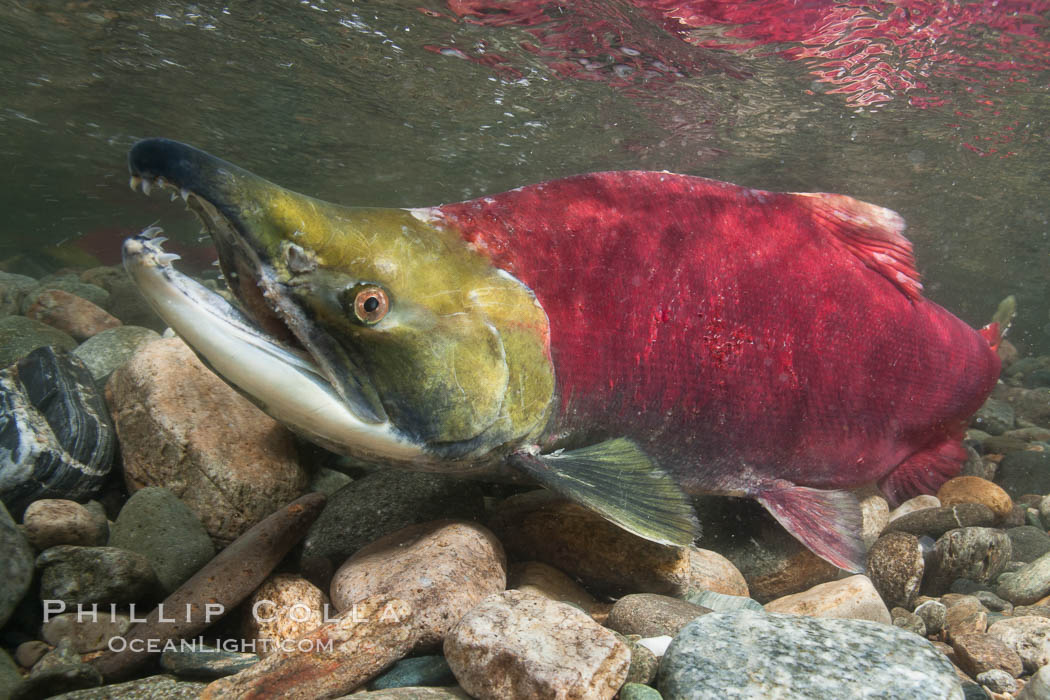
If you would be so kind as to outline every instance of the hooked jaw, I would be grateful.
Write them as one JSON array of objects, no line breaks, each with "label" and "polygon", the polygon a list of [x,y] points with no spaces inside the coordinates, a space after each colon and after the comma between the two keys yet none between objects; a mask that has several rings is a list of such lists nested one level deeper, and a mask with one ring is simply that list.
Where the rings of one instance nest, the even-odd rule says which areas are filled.
[{"label": "hooked jaw", "polygon": [[136,143],[129,153],[130,185],[148,194],[155,188],[172,190],[172,199],[179,195],[201,220],[212,236],[219,254],[220,266],[231,289],[257,326],[278,341],[290,342],[306,349],[335,391],[362,421],[378,424],[387,421],[386,413],[367,376],[344,348],[321,329],[286,291],[274,265],[286,239],[284,222],[291,216],[317,216],[316,207],[324,204],[287,190],[252,173],[190,146],[165,139],[149,139]]}]

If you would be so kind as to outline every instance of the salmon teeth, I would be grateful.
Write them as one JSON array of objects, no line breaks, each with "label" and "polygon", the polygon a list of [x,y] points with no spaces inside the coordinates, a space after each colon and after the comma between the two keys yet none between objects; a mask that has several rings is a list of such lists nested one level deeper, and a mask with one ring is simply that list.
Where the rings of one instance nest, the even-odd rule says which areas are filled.
[{"label": "salmon teeth", "polygon": [[190,193],[187,189],[183,187],[184,188],[180,188],[179,194],[184,201],[188,201],[188,196],[189,198]]},{"label": "salmon teeth", "polygon": [[151,191],[152,185],[150,179],[142,179],[141,184],[144,194],[149,195]]},{"label": "salmon teeth", "polygon": [[152,225],[142,231],[141,235],[149,239],[155,239],[163,230],[160,226]]},{"label": "salmon teeth", "polygon": [[129,186],[133,191],[137,191],[142,181],[141,177],[137,175],[131,175],[129,181]]},{"label": "salmon teeth", "polygon": [[169,264],[174,261],[182,259],[179,255],[174,253],[161,253],[157,258],[161,264]]}]

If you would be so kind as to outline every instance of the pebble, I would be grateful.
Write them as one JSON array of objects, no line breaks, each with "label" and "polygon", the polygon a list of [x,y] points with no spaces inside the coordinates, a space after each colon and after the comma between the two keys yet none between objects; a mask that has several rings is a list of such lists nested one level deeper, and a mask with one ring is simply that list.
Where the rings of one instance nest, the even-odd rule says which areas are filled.
[{"label": "pebble", "polygon": [[981,583],[992,582],[1000,575],[1011,560],[1012,549],[1010,539],[1003,530],[981,527],[964,527],[948,531],[938,539],[933,550],[929,555],[923,580],[923,590],[930,594],[945,592],[955,579],[966,578]]},{"label": "pebble", "polygon": [[73,277],[58,277],[49,279],[42,279],[38,285],[27,293],[22,301],[21,312],[25,315],[37,303],[40,298],[48,295],[55,290],[79,297],[99,307],[105,307],[109,299],[109,292],[97,285],[84,283]]},{"label": "pebble", "polygon": [[242,620],[242,635],[244,640],[254,641],[259,656],[266,656],[279,646],[288,643],[322,624],[328,610],[328,598],[321,590],[304,578],[293,574],[282,573],[272,575],[250,596],[243,607]]},{"label": "pebble", "polygon": [[156,331],[143,327],[122,325],[98,333],[87,339],[74,349],[72,353],[84,362],[93,376],[100,384],[104,384],[110,375],[127,361],[141,346],[162,338]]},{"label": "pebble", "polygon": [[927,632],[924,620],[920,616],[908,611],[904,608],[896,607],[890,611],[893,625],[902,629],[915,633],[921,637],[925,637]]},{"label": "pebble", "polygon": [[860,620],[868,620],[888,625],[892,623],[890,612],[868,577],[858,574],[847,578],[820,584],[806,591],[777,599],[766,604],[765,611],[772,613],[781,613],[826,618],[840,618]]},{"label": "pebble", "polygon": [[203,682],[196,682],[179,680],[167,675],[159,675],[127,682],[67,693],[53,700],[196,700],[205,686]]},{"label": "pebble", "polygon": [[1050,536],[1040,527],[1027,525],[1011,528],[1005,532],[1011,541],[1012,551],[1012,560],[1029,563],[1050,551]]},{"label": "pebble", "polygon": [[712,613],[690,622],[673,641],[661,663],[657,689],[669,700],[722,697],[790,697],[835,698],[892,696],[917,699],[962,700],[963,693],[951,663],[927,641],[894,627],[864,620],[835,620],[744,611]]},{"label": "pebble", "polygon": [[1010,435],[1005,435],[999,436],[991,436],[981,442],[981,446],[985,454],[1000,455],[1005,455],[1026,450],[1028,446],[1028,442],[1020,438]]},{"label": "pebble", "polygon": [[40,660],[51,648],[47,643],[39,640],[33,640],[21,643],[16,650],[15,655],[15,661],[24,668],[30,668]]},{"label": "pebble", "polygon": [[998,669],[993,669],[977,674],[976,679],[979,683],[990,691],[996,693],[1007,693],[1012,694],[1017,691],[1017,683],[1013,676],[1005,671]]},{"label": "pebble", "polygon": [[478,484],[438,474],[387,469],[378,471],[346,485],[333,495],[303,541],[301,560],[311,572],[320,570],[321,574],[314,578],[316,583],[327,585],[332,573],[355,552],[384,535],[412,524],[440,519],[477,520],[484,511],[483,495]]},{"label": "pebble", "polygon": [[613,698],[626,679],[630,663],[629,648],[610,631],[600,626],[580,611],[568,605],[518,591],[507,591],[487,598],[467,613],[450,633],[444,644],[444,653],[460,685],[471,695],[482,700],[527,697],[566,698]]},{"label": "pebble", "polygon": [[42,499],[34,502],[27,508],[23,517],[24,532],[29,542],[38,552],[58,545],[101,546],[107,543],[109,528],[108,522],[104,516],[70,500],[62,499]]},{"label": "pebble", "polygon": [[928,494],[921,494],[910,499],[902,503],[896,508],[889,513],[888,521],[892,521],[904,515],[929,508],[937,508],[941,507],[941,503],[935,496]]},{"label": "pebble", "polygon": [[698,590],[714,592],[724,595],[746,598],[749,594],[748,585],[743,575],[729,559],[714,551],[687,546],[686,551],[689,561],[688,588],[686,592]]},{"label": "pebble", "polygon": [[987,611],[976,597],[968,595],[949,594],[942,597],[942,601],[946,604],[947,609],[945,618],[944,629],[947,634],[949,641],[960,635],[975,633],[984,633],[987,628]]},{"label": "pebble", "polygon": [[32,548],[2,503],[0,503],[0,562],[3,562],[3,574],[0,578],[0,629],[6,625],[12,614],[29,589],[34,573],[34,554]]},{"label": "pebble", "polygon": [[999,579],[999,583],[996,593],[1002,598],[1016,605],[1031,605],[1050,593],[1050,553],[1043,555],[1031,562],[1015,573],[1002,575]]},{"label": "pebble", "polygon": [[177,677],[201,679],[213,679],[232,675],[251,667],[258,662],[260,657],[253,653],[235,651],[213,647],[199,647],[194,649],[169,649],[162,652],[160,660],[161,667]]},{"label": "pebble", "polygon": [[35,349],[46,346],[52,346],[64,351],[72,351],[77,345],[77,341],[69,335],[42,322],[22,316],[0,316],[0,367],[7,367],[27,355]]},{"label": "pebble", "polygon": [[1025,494],[1032,493],[1046,494],[1050,492],[1050,452],[1034,451],[1026,450],[1007,454],[1001,461],[997,470],[996,481],[1012,498],[1016,499]]},{"label": "pebble", "polygon": [[511,565],[508,571],[507,588],[542,596],[552,600],[566,602],[577,606],[589,613],[596,607],[597,601],[582,587],[566,574],[547,564],[531,561],[533,562],[519,562]]},{"label": "pebble", "polygon": [[279,694],[286,698],[334,697],[358,687],[412,650],[440,643],[459,618],[487,596],[505,589],[506,567],[502,548],[491,532],[473,522],[439,521],[409,526],[386,536],[359,551],[340,568],[332,582],[331,599],[340,613],[297,640],[295,649],[275,651],[250,669],[210,684],[202,698],[257,697],[261,694]]},{"label": "pebble", "polygon": [[604,626],[625,635],[638,635],[642,637],[652,637],[666,635],[673,636],[686,624],[697,617],[710,612],[712,610],[675,598],[654,594],[627,594],[613,605]]},{"label": "pebble", "polygon": [[0,412],[5,418],[5,429],[0,436],[0,452],[8,456],[0,463],[0,497],[14,517],[20,517],[31,502],[41,498],[64,498],[80,501],[94,496],[108,479],[116,448],[116,438],[106,407],[88,370],[79,360],[50,347],[36,349],[0,373]]},{"label": "pebble", "polygon": [[937,496],[943,507],[964,503],[981,503],[985,505],[1000,518],[1005,518],[1011,511],[1013,507],[1013,502],[1009,495],[998,485],[985,479],[974,476],[960,476],[949,480],[942,485],[938,491]]},{"label": "pebble", "polygon": [[630,664],[625,683],[635,682],[639,683],[650,684],[655,681],[659,666],[659,659],[653,651],[641,643],[641,638],[637,635],[619,635],[619,639],[629,646],[630,656]]},{"label": "pebble", "polygon": [[67,606],[116,603],[123,604],[139,602],[151,595],[157,586],[155,575],[148,561],[141,554],[111,547],[88,547],[61,545],[46,550],[37,557],[36,566],[40,573],[40,598],[45,601],[60,601]]},{"label": "pebble", "polygon": [[[510,497],[499,504],[489,523],[513,559],[524,561],[537,560],[550,565],[580,580],[588,590],[615,596],[631,593],[646,592],[674,595],[683,593],[691,588],[693,565],[688,548],[668,547],[642,539],[614,525],[583,506],[564,500],[544,489]],[[738,571],[736,576],[715,584],[722,592],[737,593],[743,580]],[[707,585],[698,587],[713,588],[709,580]]]},{"label": "pebble", "polygon": [[120,321],[92,302],[76,295],[59,289],[49,289],[36,296],[34,302],[25,312],[26,317],[41,321],[68,334],[78,341],[83,341],[103,331],[122,325]]},{"label": "pebble", "polygon": [[1007,402],[989,397],[973,417],[971,425],[992,435],[1000,435],[1014,426],[1015,418],[1013,406]]},{"label": "pebble", "polygon": [[271,512],[299,496],[308,481],[305,470],[299,465],[292,434],[209,371],[182,340],[172,337],[144,345],[107,382],[107,400],[112,409],[123,458],[125,479],[130,492],[148,486],[169,487],[197,516],[218,544],[227,544]]},{"label": "pebble", "polygon": [[869,550],[867,566],[868,573],[874,586],[888,607],[901,607],[910,609],[919,592],[925,568],[922,548],[916,535],[904,532],[889,532],[880,537]]},{"label": "pebble", "polygon": [[[268,516],[222,551],[203,568],[163,601],[163,608],[159,607],[149,614],[145,621],[132,628],[127,636],[127,647],[120,651],[107,652],[92,662],[108,680],[130,674],[151,655],[145,642],[134,640],[153,640],[160,648],[169,640],[192,637],[238,604],[257,588],[292,547],[300,540],[324,505],[323,494],[307,494]],[[161,612],[168,616],[176,622],[161,621]]]},{"label": "pebble", "polygon": [[1031,616],[1020,616],[997,621],[988,628],[988,634],[1004,643],[1018,654],[1028,672],[1034,672],[1039,668],[1050,664],[1050,618]]},{"label": "pebble", "polygon": [[729,595],[701,589],[687,592],[683,597],[683,599],[698,606],[721,612],[742,609],[763,610],[762,605],[753,599],[745,596]]},{"label": "pebble", "polygon": [[29,276],[0,271],[0,316],[6,316],[20,313],[22,302],[26,294],[38,286],[37,280]]},{"label": "pebble", "polygon": [[43,639],[56,647],[63,640],[68,640],[74,651],[81,654],[106,648],[111,639],[125,634],[131,626],[129,615],[104,609],[93,612],[89,609],[82,613],[70,612],[54,616],[44,623],[41,630]]},{"label": "pebble", "polygon": [[935,600],[928,600],[921,603],[915,607],[914,612],[917,615],[923,620],[927,634],[932,635],[939,634],[944,627],[946,620],[947,609],[945,605],[939,601]]},{"label": "pebble", "polygon": [[438,655],[430,655],[403,659],[397,662],[369,684],[369,689],[378,690],[398,687],[437,686],[450,686],[456,684],[456,679],[444,656]]},{"label": "pebble", "polygon": [[957,664],[973,678],[986,671],[996,669],[1004,671],[1015,677],[1020,676],[1023,670],[1022,660],[1016,652],[997,638],[986,634],[961,634],[953,637],[951,644],[956,653]]},{"label": "pebble", "polygon": [[937,538],[950,530],[965,527],[990,527],[996,524],[997,518],[993,511],[983,504],[973,503],[964,503],[956,505],[928,508],[908,513],[890,521],[883,533],[896,531],[907,532],[918,536],[926,535]]},{"label": "pebble", "polygon": [[109,545],[139,553],[149,561],[165,595],[170,594],[215,556],[215,548],[206,530],[193,512],[169,489],[158,487],[146,487],[134,493],[121,510],[111,529]]}]

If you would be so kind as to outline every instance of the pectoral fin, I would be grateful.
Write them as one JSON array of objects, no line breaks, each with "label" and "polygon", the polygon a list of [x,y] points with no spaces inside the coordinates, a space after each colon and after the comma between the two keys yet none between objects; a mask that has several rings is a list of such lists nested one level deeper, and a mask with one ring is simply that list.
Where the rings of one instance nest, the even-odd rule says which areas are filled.
[{"label": "pectoral fin", "polygon": [[690,501],[680,489],[671,476],[659,469],[635,443],[625,438],[617,438],[576,450],[540,455],[525,451],[515,453],[509,458],[509,462],[549,489],[589,508],[627,531],[649,540],[669,545],[688,546],[699,533],[699,525],[693,513]]}]

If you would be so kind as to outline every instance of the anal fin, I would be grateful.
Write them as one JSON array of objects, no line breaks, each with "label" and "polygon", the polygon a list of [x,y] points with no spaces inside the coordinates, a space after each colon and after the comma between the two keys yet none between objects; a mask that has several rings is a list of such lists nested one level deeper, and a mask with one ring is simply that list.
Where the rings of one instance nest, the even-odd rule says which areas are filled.
[{"label": "anal fin", "polygon": [[941,442],[912,454],[879,482],[879,486],[893,508],[915,495],[936,493],[943,483],[959,474],[968,457],[967,453],[959,438],[954,436]]},{"label": "anal fin", "polygon": [[643,538],[664,544],[680,546],[690,545],[700,531],[690,502],[671,476],[657,467],[641,448],[627,438],[617,438],[579,449],[542,455],[527,451],[511,454],[509,462],[549,489],[587,507],[624,529]]},{"label": "anal fin", "polygon": [[762,487],[753,496],[766,508],[787,531],[803,543],[813,552],[835,566],[851,572],[861,572],[865,570],[866,552],[861,537],[862,518],[858,500],[848,491],[829,491],[797,486],[788,481],[778,480]]}]

